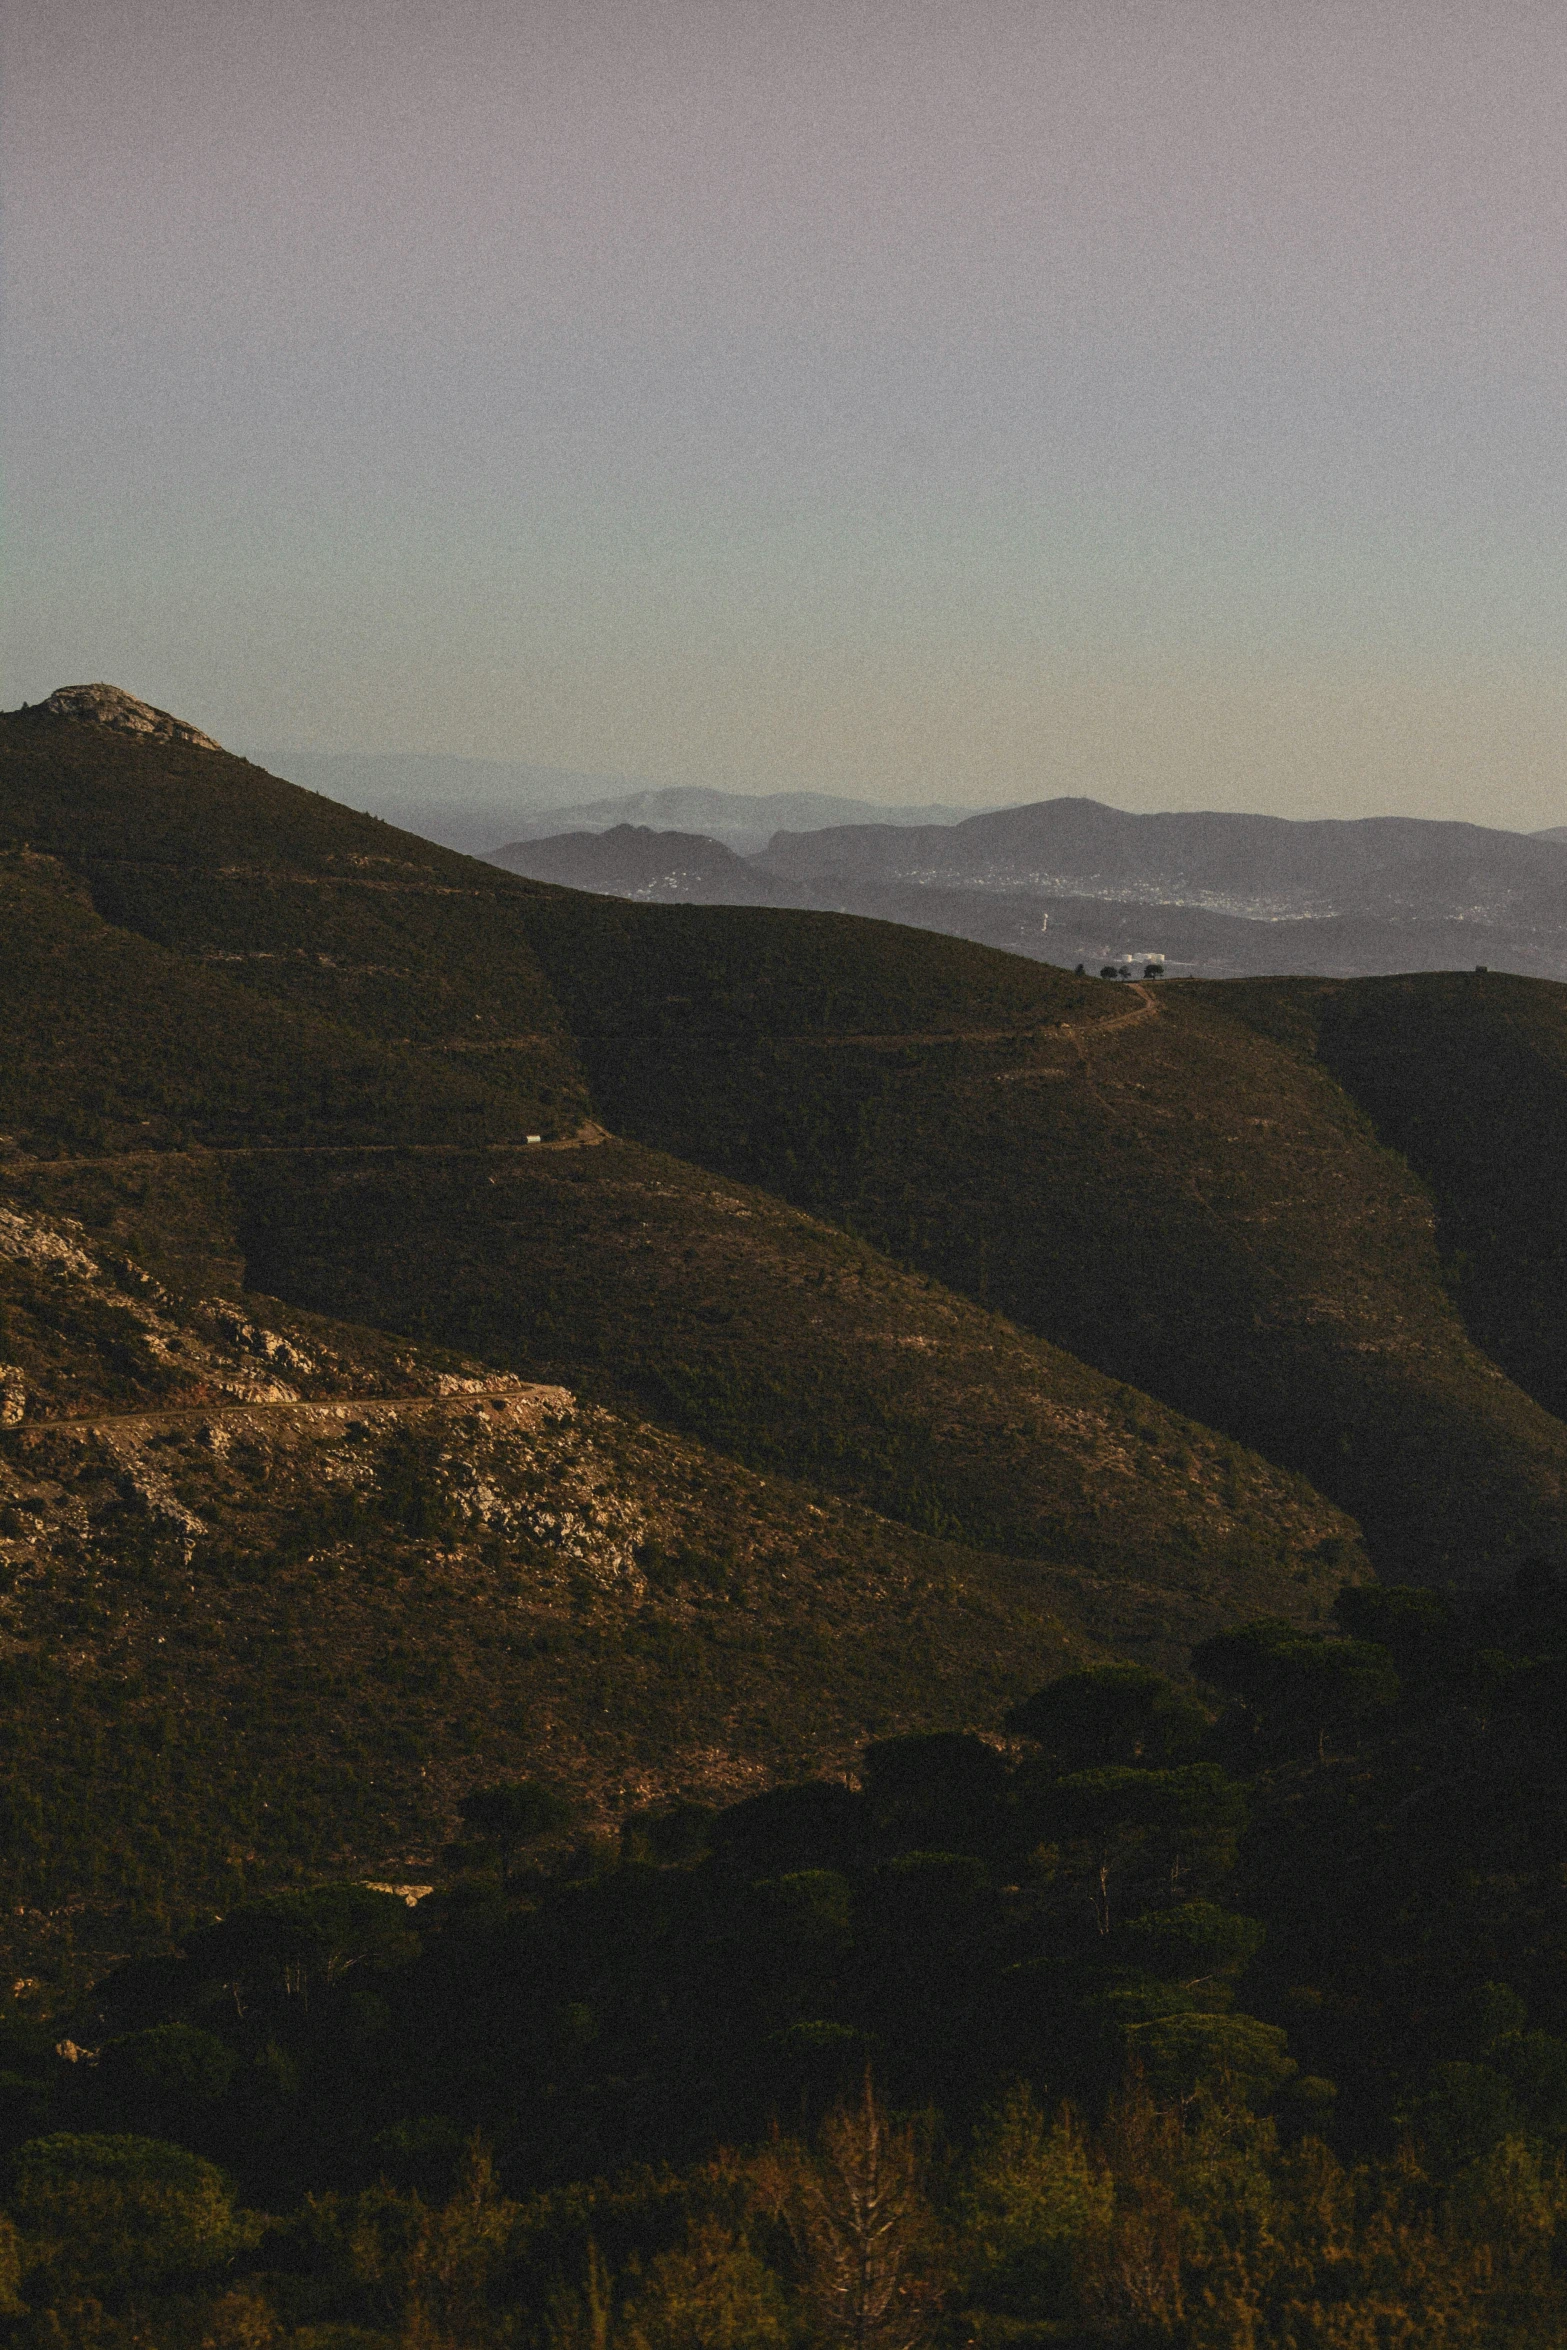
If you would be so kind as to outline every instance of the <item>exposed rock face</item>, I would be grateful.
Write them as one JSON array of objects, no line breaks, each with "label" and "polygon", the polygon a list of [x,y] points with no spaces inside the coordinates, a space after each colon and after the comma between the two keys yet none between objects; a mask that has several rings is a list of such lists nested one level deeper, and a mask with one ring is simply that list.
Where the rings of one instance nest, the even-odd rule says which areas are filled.
[{"label": "exposed rock face", "polygon": [[57,688],[41,707],[53,715],[98,723],[120,731],[217,750],[223,746],[185,721],[141,701],[124,690],[105,682]]}]

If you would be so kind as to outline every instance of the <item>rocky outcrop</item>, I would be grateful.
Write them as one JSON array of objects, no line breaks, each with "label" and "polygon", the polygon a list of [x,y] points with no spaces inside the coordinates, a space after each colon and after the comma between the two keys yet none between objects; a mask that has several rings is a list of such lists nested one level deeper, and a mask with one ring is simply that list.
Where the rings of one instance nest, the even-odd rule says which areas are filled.
[{"label": "rocky outcrop", "polygon": [[61,687],[52,693],[41,707],[53,716],[92,722],[135,735],[218,750],[223,747],[189,723],[144,702],[112,684],[96,683]]}]

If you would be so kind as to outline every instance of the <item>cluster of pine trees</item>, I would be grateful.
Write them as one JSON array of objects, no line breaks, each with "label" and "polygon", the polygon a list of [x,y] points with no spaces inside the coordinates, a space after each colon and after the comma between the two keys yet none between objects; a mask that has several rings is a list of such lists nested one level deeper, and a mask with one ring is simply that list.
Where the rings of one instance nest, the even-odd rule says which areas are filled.
[{"label": "cluster of pine trees", "polygon": [[1171,2345],[1171,2350],[1388,2350],[1405,2343],[1530,2350],[1567,2339],[1567,1593],[1543,1569],[1498,1592],[1346,1590],[1330,1635],[1257,1622],[1206,1643],[1183,1687],[1130,1664],[1069,1672],[1015,1709],[1002,1737],[950,1732],[871,1745],[855,1778],[781,1787],[718,1811],[684,1801],[629,1814],[615,1840],[578,1822],[559,1791],[523,1781],[471,1796],[440,1889],[411,1908],[392,1892],[342,1883],[261,1896],[120,1967],[70,2011],[16,2006],[0,2033],[0,2339],[32,2344],[303,2350],[789,2350]]}]

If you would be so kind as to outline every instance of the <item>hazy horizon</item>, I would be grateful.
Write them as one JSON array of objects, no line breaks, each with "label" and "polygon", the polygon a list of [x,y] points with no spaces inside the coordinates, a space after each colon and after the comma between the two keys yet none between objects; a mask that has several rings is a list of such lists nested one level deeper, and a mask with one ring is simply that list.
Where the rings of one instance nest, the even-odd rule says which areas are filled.
[{"label": "hazy horizon", "polygon": [[1134,5],[827,6],[824,0],[657,0],[633,13],[591,0],[282,0],[248,13],[185,0],[15,0],[2,40],[6,547],[0,702],[100,677],[184,715],[235,748],[292,740],[317,755],[464,757],[626,779],[628,788],[791,791],[980,807],[1081,793],[1125,808],[1448,817],[1528,832],[1567,821],[1567,475],[1557,411],[1567,328],[1567,22],[1547,7]]},{"label": "hazy horizon", "polygon": [[[529,763],[441,754],[320,752],[227,746],[278,775],[335,798],[319,772],[334,763],[343,769],[382,770],[384,786],[370,812],[448,810],[455,816],[483,816],[501,807],[500,799],[484,802],[476,788],[484,778],[537,776],[543,789],[532,802],[517,801],[518,813],[574,810],[590,804],[705,792],[721,798],[769,800],[837,797],[853,805],[850,794],[826,795],[805,787],[727,783],[662,783],[645,777],[596,775],[580,771],[538,768]],[[1262,809],[1220,809],[1203,806],[1127,808],[1112,800],[1097,800],[1113,812],[1137,815],[1261,815],[1283,822],[1355,822],[1410,816],[1410,812],[1367,808],[1351,816],[1287,815]],[[1062,797],[1099,798],[1093,794],[1050,793],[1020,799],[963,806],[952,802],[926,802],[934,822],[957,816],[1004,813]],[[447,771],[418,790],[394,787],[393,771],[412,768]],[[1567,839],[1567,827],[1492,827],[1519,832],[1523,838],[1554,830]],[[911,804],[887,800],[878,804],[907,816]],[[1434,822],[1476,822],[1467,818],[1429,818]]]}]

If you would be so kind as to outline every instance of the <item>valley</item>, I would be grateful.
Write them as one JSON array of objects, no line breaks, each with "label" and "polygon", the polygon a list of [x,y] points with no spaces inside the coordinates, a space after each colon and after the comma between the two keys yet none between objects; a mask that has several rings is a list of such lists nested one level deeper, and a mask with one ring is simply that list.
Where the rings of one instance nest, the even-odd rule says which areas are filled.
[{"label": "valley", "polygon": [[[1112,984],[944,932],[817,907],[643,902],[508,874],[296,789],[181,731],[43,711],[0,716],[0,990],[0,1947],[13,1971],[0,2044],[0,2322],[18,2340],[209,2349],[769,2349],[814,2339],[805,2210],[867,2134],[900,2149],[923,2342],[1340,2349],[1371,2335],[1299,2332],[1300,2297],[1425,2338],[1529,2350],[1560,2331],[1554,2186],[1567,2133],[1560,1723],[1567,1490],[1556,1165],[1567,1120],[1567,998],[1550,982],[1483,972]],[[1154,2210],[1164,2263],[1132,2335],[1120,2283]]]},{"label": "valley", "polygon": [[[36,715],[1,721],[11,1048],[0,1076],[0,1187],[47,1258],[10,1258],[8,1456],[32,1498],[12,1498],[17,1658],[53,1651],[34,1599],[61,1575],[109,1589],[128,1510],[185,1603],[185,1560],[286,1560],[294,1591],[335,1595],[352,1560],[391,1547],[391,1578],[509,1573],[511,1510],[549,1478],[515,1461],[507,1510],[481,1530],[452,1497],[477,1474],[440,1383],[490,1378],[563,1394],[628,1461],[701,1463],[708,1496],[678,1539],[639,1535],[648,1558],[566,1594],[527,1535],[518,1620],[574,1623],[619,1680],[612,1717],[509,1634],[495,1657],[518,1691],[484,1767],[555,1768],[612,1808],[629,1766],[668,1790],[842,1759],[858,1736],[992,1715],[1050,1654],[1133,1653],[1179,1671],[1190,1644],[1249,1611],[1317,1622],[1346,1577],[1473,1581],[1563,1547],[1567,1443],[1538,1344],[1554,1259],[1527,1248],[1533,1290],[1512,1296],[1496,1249],[1469,1247],[1455,1285],[1449,1225],[1473,1237],[1454,1118],[1438,1121],[1452,1175],[1414,1140],[1370,1028],[1386,995],[1320,987],[1112,989],[948,937],[824,913],[638,906],[516,880],[271,779],[204,746]],[[1422,990],[1443,989],[1442,1047],[1494,1072],[1496,1020],[1530,1053],[1531,1098],[1556,1088],[1556,995],[1514,980],[1401,982],[1406,1066]],[[667,1675],[631,1661],[659,1625],[744,1622],[758,1657],[788,1654],[819,1605],[820,1662],[768,1730],[680,1634]],[[269,1398],[213,1335],[214,1292],[232,1328],[308,1318],[331,1376]],[[380,1833],[436,1851],[473,1715],[433,1707],[422,1732],[447,1759],[402,1782]],[[420,1543],[375,1498],[393,1422],[443,1495]],[[248,1410],[266,1429],[233,1441],[288,1464],[276,1494],[229,1498],[208,1434]],[[724,1515],[766,1489],[766,1519],[810,1573],[753,1575]],[[450,1634],[420,1603],[430,1687],[452,1674]],[[334,1737],[361,1703],[351,1672],[320,1714]],[[340,1413],[371,1414],[346,1488]],[[168,1300],[168,1342],[132,1324],[152,1293]],[[88,1646],[64,1669],[102,1694],[107,1664]],[[666,1504],[611,1484],[614,1505],[652,1523]],[[549,1679],[549,1732],[529,1692]],[[880,1652],[875,1708],[859,1676]]]}]

